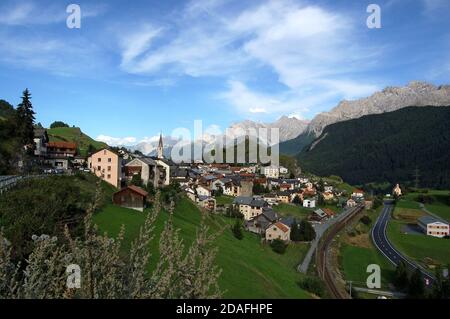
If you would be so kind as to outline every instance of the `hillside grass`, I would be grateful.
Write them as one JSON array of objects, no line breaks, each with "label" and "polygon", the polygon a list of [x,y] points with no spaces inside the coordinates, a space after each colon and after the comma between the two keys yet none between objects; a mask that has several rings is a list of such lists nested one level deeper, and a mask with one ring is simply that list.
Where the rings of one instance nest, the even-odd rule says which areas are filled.
[{"label": "hillside grass", "polygon": [[77,143],[78,150],[79,154],[83,156],[87,156],[89,147],[91,145],[97,150],[108,147],[106,143],[96,141],[87,135],[82,132],[80,128],[68,127],[61,127],[47,130],[48,135],[51,142],[56,142],[60,141],[67,142],[72,142]]},{"label": "hillside grass", "polygon": [[290,216],[296,218],[297,220],[301,220],[307,218],[314,210],[315,209],[310,209],[299,206],[292,204],[280,203],[279,205],[275,205],[273,206],[273,210],[283,217],[287,217]]},{"label": "hillside grass", "polygon": [[225,195],[215,196],[217,206],[218,205],[231,205],[233,203],[234,199],[234,197]]},{"label": "hillside grass", "polygon": [[[296,267],[303,258],[308,248],[308,244],[290,244],[285,254],[281,255],[274,253],[268,245],[262,244],[258,236],[247,232],[244,233],[244,239],[240,241],[235,238],[229,228],[234,223],[234,219],[215,215],[205,219],[212,232],[222,232],[214,243],[218,247],[217,264],[223,271],[218,284],[224,292],[224,298],[309,298],[310,294],[298,287],[298,283],[303,276],[296,271]],[[126,232],[122,252],[127,255],[132,241],[138,234],[139,228],[143,225],[147,212],[142,213],[112,205],[108,206],[93,217],[101,232],[106,232],[111,236],[116,237],[122,225],[125,225]],[[188,246],[193,241],[201,221],[201,214],[197,207],[186,198],[182,198],[177,205],[174,214],[174,226],[180,230],[180,235]],[[155,236],[149,248],[153,253],[149,266],[149,271],[153,270],[159,257],[159,237],[168,218],[168,214],[162,210],[155,224],[154,232]]]},{"label": "hillside grass", "polygon": [[417,200],[417,197],[422,194],[422,195],[431,197],[433,201],[431,204],[426,204],[424,205],[427,210],[450,223],[450,206],[448,201],[450,190],[428,190],[426,193],[412,192],[406,194],[397,202],[396,207],[420,209],[420,204]]}]

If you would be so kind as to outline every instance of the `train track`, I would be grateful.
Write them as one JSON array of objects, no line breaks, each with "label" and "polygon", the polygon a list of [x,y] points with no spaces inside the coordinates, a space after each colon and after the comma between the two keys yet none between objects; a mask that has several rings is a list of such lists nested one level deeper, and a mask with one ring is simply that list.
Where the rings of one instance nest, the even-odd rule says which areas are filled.
[{"label": "train track", "polygon": [[327,262],[328,258],[328,254],[329,248],[332,242],[335,237],[346,225],[348,223],[363,210],[364,206],[363,205],[359,205],[352,210],[346,217],[332,226],[322,238],[322,239],[318,246],[316,257],[316,263],[319,276],[325,283],[333,298],[336,299],[350,299],[349,294],[339,289],[333,274],[329,268]]}]

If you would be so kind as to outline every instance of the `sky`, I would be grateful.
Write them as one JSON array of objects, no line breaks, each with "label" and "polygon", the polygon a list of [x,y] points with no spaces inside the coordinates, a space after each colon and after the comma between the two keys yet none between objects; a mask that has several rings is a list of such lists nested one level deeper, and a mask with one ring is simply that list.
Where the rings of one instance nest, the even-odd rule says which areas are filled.
[{"label": "sky", "polygon": [[[28,87],[32,94],[37,121],[48,127],[56,119],[81,127],[88,135],[109,143],[130,145],[145,141],[153,141],[158,134],[170,135],[173,129],[183,127],[193,130],[195,120],[202,120],[204,128],[226,128],[232,123],[246,119],[271,122],[284,115],[310,120],[317,114],[331,109],[344,99],[350,100],[368,96],[387,86],[402,86],[416,80],[429,82],[437,85],[450,83],[450,0],[353,0],[281,0],[269,1],[197,0],[193,1],[113,0],[60,1],[56,0],[1,0],[0,5],[0,97],[17,106],[23,90]],[[81,28],[67,28],[67,6],[72,3],[79,5],[81,12]],[[368,28],[366,21],[370,14],[366,8],[373,2],[381,7],[381,28]]]}]

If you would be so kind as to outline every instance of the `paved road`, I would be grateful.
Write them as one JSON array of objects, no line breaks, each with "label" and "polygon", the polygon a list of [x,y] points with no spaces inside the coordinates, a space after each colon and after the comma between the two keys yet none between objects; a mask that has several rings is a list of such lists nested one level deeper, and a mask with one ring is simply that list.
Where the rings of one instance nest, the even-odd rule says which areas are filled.
[{"label": "paved road", "polygon": [[375,225],[372,230],[371,236],[374,243],[377,248],[392,264],[396,266],[402,261],[406,263],[410,268],[414,269],[418,269],[422,272],[425,282],[433,283],[434,277],[432,276],[421,267],[414,263],[409,260],[403,255],[392,245],[387,236],[386,231],[389,220],[390,220],[392,211],[394,206],[392,201],[388,200],[384,202],[384,206],[382,211]]},{"label": "paved road", "polygon": [[302,263],[298,267],[298,272],[306,273],[309,267],[313,255],[316,251],[319,242],[321,238],[326,231],[331,226],[342,220],[352,212],[353,212],[355,208],[347,208],[336,217],[319,224],[319,223],[314,224],[314,228],[316,233],[316,238],[311,243],[311,245]]}]

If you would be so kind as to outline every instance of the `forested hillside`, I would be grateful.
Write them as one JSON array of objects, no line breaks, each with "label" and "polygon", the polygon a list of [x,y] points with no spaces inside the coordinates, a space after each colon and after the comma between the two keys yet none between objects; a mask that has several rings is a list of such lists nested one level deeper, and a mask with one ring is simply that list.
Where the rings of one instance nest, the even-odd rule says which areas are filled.
[{"label": "forested hillside", "polygon": [[393,112],[376,115],[371,115],[356,119],[330,125],[326,127],[322,135],[297,155],[302,169],[324,176],[335,174],[352,184],[362,184],[372,182],[399,182],[414,185],[416,179],[415,175],[419,175],[419,186],[425,187],[450,188],[450,106],[440,108],[432,107],[409,107]]}]

